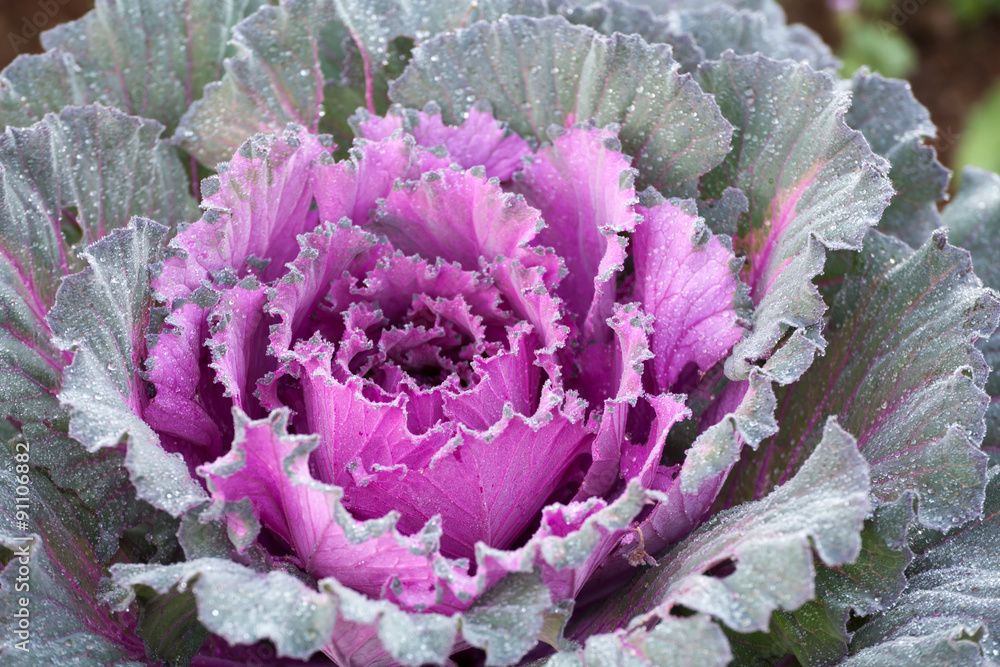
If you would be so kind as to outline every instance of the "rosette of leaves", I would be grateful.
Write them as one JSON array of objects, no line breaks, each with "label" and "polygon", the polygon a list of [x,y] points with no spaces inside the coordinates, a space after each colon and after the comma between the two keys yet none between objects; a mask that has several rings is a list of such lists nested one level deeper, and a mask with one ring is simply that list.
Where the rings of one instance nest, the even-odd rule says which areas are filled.
[{"label": "rosette of leaves", "polygon": [[101,0],[92,14],[45,34],[46,54],[20,57],[0,76],[0,208],[3,317],[0,358],[4,445],[0,659],[11,664],[568,664],[873,664],[906,656],[930,664],[982,664],[996,648],[995,472],[988,472],[988,364],[1000,304],[941,226],[985,254],[996,223],[996,176],[971,174],[961,197],[937,214],[947,175],[924,142],[934,130],[905,85],[864,73],[840,83],[828,48],[769,1],[625,3],[288,0],[283,3]]}]

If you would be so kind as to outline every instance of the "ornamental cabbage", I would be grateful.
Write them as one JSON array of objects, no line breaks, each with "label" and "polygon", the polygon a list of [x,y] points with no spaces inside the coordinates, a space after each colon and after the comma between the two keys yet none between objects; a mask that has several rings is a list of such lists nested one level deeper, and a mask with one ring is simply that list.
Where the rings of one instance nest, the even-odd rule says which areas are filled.
[{"label": "ornamental cabbage", "polygon": [[969,169],[958,196],[939,213],[949,176],[927,144],[935,129],[905,83],[864,72],[842,82],[829,49],[769,0],[592,4],[555,1],[234,0],[99,0],[93,13],[44,34],[45,54],[19,57],[0,77],[0,285],[0,397],[6,450],[0,532],[0,656],[12,664],[174,665],[673,664],[989,664],[1000,649],[999,467],[994,379],[1000,298],[973,270],[998,287],[993,237],[1000,231],[1000,177]]}]

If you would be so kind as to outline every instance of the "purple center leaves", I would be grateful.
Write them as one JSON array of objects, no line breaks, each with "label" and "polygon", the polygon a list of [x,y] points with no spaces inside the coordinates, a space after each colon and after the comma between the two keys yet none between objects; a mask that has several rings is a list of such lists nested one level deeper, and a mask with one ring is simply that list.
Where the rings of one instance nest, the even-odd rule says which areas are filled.
[{"label": "purple center leaves", "polygon": [[[157,390],[145,411],[145,420],[209,482],[215,516],[224,517],[241,550],[261,538],[313,577],[331,577],[371,598],[392,600],[406,609],[455,613],[468,608],[509,572],[522,572],[546,539],[588,539],[568,561],[546,551],[541,582],[554,602],[573,598],[617,545],[642,503],[643,489],[668,489],[676,474],[659,464],[670,427],[689,415],[682,395],[646,395],[643,370],[651,362],[656,393],[668,391],[684,370],[714,368],[740,336],[738,263],[724,241],[711,235],[683,202],[638,204],[631,167],[611,127],[577,126],[549,131],[553,141],[532,152],[524,140],[506,133],[485,107],[475,107],[461,125],[447,127],[436,114],[402,112],[357,122],[368,138],[357,141],[347,161],[334,162],[330,143],[297,129],[247,142],[219,175],[206,181],[206,215],[179,233],[152,287],[171,311],[151,349],[148,374]],[[635,274],[623,284],[615,279],[625,268],[631,237]],[[615,304],[630,294],[639,304]]]}]

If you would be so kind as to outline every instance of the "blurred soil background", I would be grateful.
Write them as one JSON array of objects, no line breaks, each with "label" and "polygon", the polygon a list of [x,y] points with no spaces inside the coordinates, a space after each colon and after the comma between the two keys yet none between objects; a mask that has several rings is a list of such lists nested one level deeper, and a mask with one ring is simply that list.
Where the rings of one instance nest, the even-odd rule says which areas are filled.
[{"label": "blurred soil background", "polygon": [[39,38],[39,34],[61,23],[78,19],[94,7],[94,0],[0,0],[0,68],[4,67],[20,53],[41,53],[42,49]]},{"label": "blurred soil background", "polygon": [[[791,22],[801,22],[816,30],[844,62],[844,77],[864,65],[887,76],[910,79],[916,97],[928,108],[939,132],[935,145],[943,162],[957,172],[967,163],[1000,172],[1000,0],[781,0]],[[77,19],[92,8],[94,0],[0,0],[0,68],[20,53],[40,53],[39,34],[62,22]]]},{"label": "blurred soil background", "polygon": [[863,64],[890,77],[909,79],[916,98],[927,107],[938,130],[938,139],[933,142],[943,163],[957,172],[967,163],[1000,172],[1000,0],[782,0],[790,22],[802,22],[818,32],[844,62],[843,75],[847,77]]}]

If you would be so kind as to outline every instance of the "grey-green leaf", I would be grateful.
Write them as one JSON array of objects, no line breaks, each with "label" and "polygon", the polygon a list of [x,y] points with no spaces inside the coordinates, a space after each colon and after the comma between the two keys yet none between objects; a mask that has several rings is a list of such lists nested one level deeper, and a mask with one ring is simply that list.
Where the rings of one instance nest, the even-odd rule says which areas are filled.
[{"label": "grey-green leaf", "polygon": [[[1000,290],[1000,175],[973,167],[966,167],[962,175],[962,186],[955,198],[943,211],[943,220],[948,227],[951,241],[958,246],[965,248],[971,253],[976,274],[990,287]],[[984,443],[992,447],[1000,444],[1000,373],[995,372],[989,375],[985,388],[991,399],[986,415],[987,432]],[[1000,368],[1000,335],[995,334],[987,340],[981,341],[979,346],[992,370]]]},{"label": "grey-green leaf", "polygon": [[732,654],[725,636],[719,626],[706,616],[698,614],[687,618],[664,618],[650,630],[640,627],[631,630],[597,635],[588,638],[583,648],[575,651],[563,650],[540,663],[549,667],[657,667],[667,665],[674,667],[723,667],[731,662]]},{"label": "grey-green leaf", "polygon": [[835,664],[847,656],[850,634],[846,627],[852,611],[861,616],[871,615],[891,605],[904,590],[907,582],[903,573],[913,557],[906,545],[907,529],[914,516],[912,495],[906,494],[895,503],[881,506],[872,518],[866,520],[862,536],[861,554],[855,561],[831,568],[818,564],[816,580],[816,598],[794,611],[774,611],[769,632],[746,635],[731,634],[732,647],[741,664],[751,664],[761,657],[781,657],[792,654],[804,665]]},{"label": "grey-green leaf", "polygon": [[94,106],[69,108],[26,129],[9,128],[0,138],[0,315],[0,397],[5,413],[21,423],[43,422],[58,431],[65,419],[55,398],[68,357],[51,342],[51,331],[45,319],[63,277],[84,267],[78,251],[113,230],[124,226],[133,215],[151,215],[170,225],[195,216],[198,207],[187,193],[187,180],[174,153],[158,140],[162,127],[157,122],[133,118],[112,109]]},{"label": "grey-green leaf", "polygon": [[[896,656],[920,657],[920,665],[978,665],[995,663],[1000,651],[1000,548],[1000,467],[996,467],[987,486],[983,517],[976,522],[924,542],[925,551],[916,558],[908,570],[908,588],[893,607],[863,625],[854,636],[850,646],[854,657],[845,664],[858,665],[885,664]],[[994,456],[993,463],[1000,463],[1000,457]]]},{"label": "grey-green leaf", "polygon": [[117,565],[111,569],[116,584],[127,589],[118,606],[131,604],[134,594],[130,592],[132,587],[142,584],[163,595],[174,588],[182,593],[191,587],[197,601],[199,619],[210,631],[223,637],[231,643],[252,644],[266,637],[274,641],[281,655],[307,658],[326,644],[331,636],[337,614],[337,599],[306,588],[304,584],[285,572],[273,571],[263,575],[234,562],[212,558],[204,558],[166,566],[150,566],[141,564]]},{"label": "grey-green leaf", "polygon": [[[736,8],[721,4],[677,10],[668,15],[674,30],[679,34],[692,36],[707,60],[718,60],[728,49],[742,55],[758,53],[777,60],[792,60],[806,63],[815,70],[835,74],[840,64],[820,37],[814,32],[802,25],[786,26],[783,15],[779,21],[762,12]],[[685,67],[693,71],[700,62],[686,62]]]},{"label": "grey-green leaf", "polygon": [[945,197],[950,173],[938,160],[933,146],[925,145],[924,141],[936,137],[936,130],[927,110],[915,98],[908,82],[884,78],[878,74],[859,70],[850,83],[852,104],[844,119],[849,126],[861,132],[874,151],[888,160],[891,165],[889,175],[896,192],[877,227],[883,232],[896,235],[914,247],[921,246],[942,223],[936,204]]},{"label": "grey-green leaf", "polygon": [[402,37],[419,43],[432,36],[481,19],[495,20],[505,13],[543,15],[549,8],[543,0],[419,0],[403,3],[386,0],[288,0],[277,6],[267,6],[235,28],[233,41],[240,55],[225,62],[225,75],[206,89],[204,98],[191,106],[177,133],[179,144],[208,166],[227,160],[246,139],[256,134],[281,131],[289,122],[332,133],[345,146],[351,138],[346,119],[361,105],[372,112],[383,112],[388,106],[385,96],[386,74],[396,72],[408,53],[395,51],[394,39]]},{"label": "grey-green leaf", "polygon": [[406,106],[421,108],[431,100],[441,105],[443,121],[455,124],[477,100],[489,100],[496,115],[522,136],[544,142],[548,127],[593,119],[597,125],[619,124],[623,151],[631,155],[642,185],[652,185],[665,193],[681,193],[683,184],[718,165],[728,150],[731,130],[714,101],[688,76],[680,74],[667,46],[646,44],[639,36],[616,34],[607,38],[588,28],[571,24],[560,17],[534,18],[508,17],[491,24],[483,23],[435,38],[415,50],[412,61],[402,75],[390,87],[390,99]]},{"label": "grey-green leaf", "polygon": [[260,132],[273,132],[284,128],[287,123],[297,123],[315,131],[319,115],[324,79],[317,57],[321,30],[336,16],[332,0],[291,0],[278,7],[267,5],[234,28],[233,41],[239,56],[225,60],[225,76],[206,87],[204,97],[192,104],[180,122],[176,137],[181,146],[209,167],[229,159],[246,139]]},{"label": "grey-green leaf", "polygon": [[507,665],[515,663],[536,645],[544,623],[544,615],[552,606],[551,590],[542,583],[540,573],[509,573],[500,583],[492,587],[463,614],[462,634],[468,642],[486,650],[486,665]]},{"label": "grey-green leaf", "polygon": [[747,255],[743,276],[757,307],[753,331],[736,346],[725,367],[730,377],[745,377],[751,366],[762,360],[770,361],[763,369],[784,384],[798,377],[823,345],[816,329],[825,307],[812,280],[822,270],[826,249],[859,249],[866,230],[877,223],[892,194],[885,160],[872,152],[860,133],[849,128],[843,120],[849,98],[835,89],[831,78],[802,64],[772,60],[760,55],[738,56],[727,52],[719,61],[706,63],[699,69],[699,83],[714,95],[724,114],[735,128],[734,149],[722,164],[701,180],[703,198],[718,199],[728,186],[742,189],[749,202],[748,214],[739,223],[733,245]]}]

